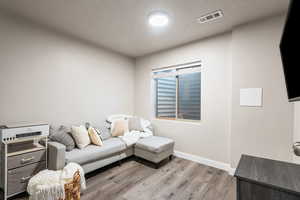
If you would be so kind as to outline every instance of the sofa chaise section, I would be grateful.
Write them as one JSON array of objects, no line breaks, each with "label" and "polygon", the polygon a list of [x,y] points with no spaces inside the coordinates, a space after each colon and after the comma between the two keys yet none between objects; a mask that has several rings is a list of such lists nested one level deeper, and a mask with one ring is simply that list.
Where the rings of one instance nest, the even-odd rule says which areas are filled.
[{"label": "sofa chaise section", "polygon": [[163,160],[167,158],[172,156],[174,151],[174,144],[175,144],[173,140],[168,138],[156,136],[151,136],[153,137],[149,137],[141,139],[136,143],[135,147],[134,154],[139,157],[157,164]]}]

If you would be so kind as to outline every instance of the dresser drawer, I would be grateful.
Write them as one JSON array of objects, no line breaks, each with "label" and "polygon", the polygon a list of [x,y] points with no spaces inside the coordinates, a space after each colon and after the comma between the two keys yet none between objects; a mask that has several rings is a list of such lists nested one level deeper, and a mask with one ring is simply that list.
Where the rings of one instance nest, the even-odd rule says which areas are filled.
[{"label": "dresser drawer", "polygon": [[26,189],[29,179],[40,171],[46,169],[46,163],[44,160],[43,162],[39,162],[22,167],[14,169],[8,171],[7,176],[7,190],[8,196],[18,193],[26,191]]},{"label": "dresser drawer", "polygon": [[41,151],[37,151],[23,154],[19,155],[13,156],[8,157],[7,162],[7,167],[8,169],[12,169],[34,163],[41,161],[45,161],[46,159],[46,151],[44,150],[39,150]]}]

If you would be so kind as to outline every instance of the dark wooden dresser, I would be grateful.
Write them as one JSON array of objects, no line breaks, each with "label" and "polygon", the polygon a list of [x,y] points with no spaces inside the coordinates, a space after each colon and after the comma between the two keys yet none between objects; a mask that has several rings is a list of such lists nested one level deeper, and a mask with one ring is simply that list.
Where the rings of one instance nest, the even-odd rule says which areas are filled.
[{"label": "dark wooden dresser", "polygon": [[237,178],[237,200],[300,200],[300,165],[284,162],[261,158],[246,155],[242,155],[242,156],[237,169],[235,173],[235,177]]}]

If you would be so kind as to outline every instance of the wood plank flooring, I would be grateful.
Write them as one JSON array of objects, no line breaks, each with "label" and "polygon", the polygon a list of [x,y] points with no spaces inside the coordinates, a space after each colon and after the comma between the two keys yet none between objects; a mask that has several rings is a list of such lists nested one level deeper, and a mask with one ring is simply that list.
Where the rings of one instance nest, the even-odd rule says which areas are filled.
[{"label": "wood plank flooring", "polygon": [[[158,169],[155,169],[148,164],[143,162],[137,162],[133,159],[128,159],[119,166],[115,164],[87,175],[87,189],[81,197],[82,200],[145,200],[235,200],[235,179],[226,172],[221,170],[210,167],[180,158],[175,157],[172,161],[166,163]],[[14,198],[23,200],[27,198],[22,197],[20,198]]]}]

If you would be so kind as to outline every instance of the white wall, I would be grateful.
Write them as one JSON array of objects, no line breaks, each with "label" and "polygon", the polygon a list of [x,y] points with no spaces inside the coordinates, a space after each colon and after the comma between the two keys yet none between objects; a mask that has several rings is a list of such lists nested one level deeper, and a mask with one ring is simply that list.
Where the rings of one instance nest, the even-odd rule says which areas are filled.
[{"label": "white wall", "polygon": [[[232,39],[232,111],[231,154],[231,164],[234,168],[237,166],[241,153],[254,155],[287,161],[291,161],[292,156],[291,149],[293,129],[293,105],[288,102],[281,59],[280,56],[279,45],[284,22],[284,16],[279,16],[241,26],[234,29]],[[239,106],[239,92],[240,88],[263,88],[263,107],[243,107]]]},{"label": "white wall", "polygon": [[[235,27],[232,32],[203,40],[187,45],[140,58],[136,62],[136,104],[135,113],[151,119],[154,107],[151,103],[151,68],[161,67],[193,61],[198,59],[203,61],[202,87],[202,121],[198,124],[158,120],[153,120],[159,135],[171,137],[175,139],[177,150],[213,160],[230,164],[235,169],[242,153],[282,160],[291,161],[292,157],[291,149],[293,130],[293,105],[288,103],[279,49],[279,43],[284,22],[284,16],[278,16]],[[239,89],[249,87],[258,87],[263,88],[263,108],[239,107]]]},{"label": "white wall", "polygon": [[184,63],[199,60],[203,61],[202,74],[202,119],[200,123],[178,122],[163,120],[153,120],[158,135],[166,136],[174,139],[176,144],[176,150],[200,156],[222,162],[229,163],[229,134],[230,80],[230,49],[231,34],[227,33],[195,43],[168,51],[161,52],[148,56],[137,59],[136,64],[136,108],[135,113],[150,119],[155,117],[152,115],[154,107],[151,101],[153,98],[151,95],[151,69],[161,67]]},{"label": "white wall", "polygon": [[117,113],[133,113],[134,107],[134,60],[106,50],[92,46],[83,42],[39,28],[21,21],[9,18],[0,15],[0,28],[1,26],[0,48],[0,124],[23,121],[44,121],[52,123],[63,124],[79,123],[89,121],[96,123],[101,123],[108,114]]}]

